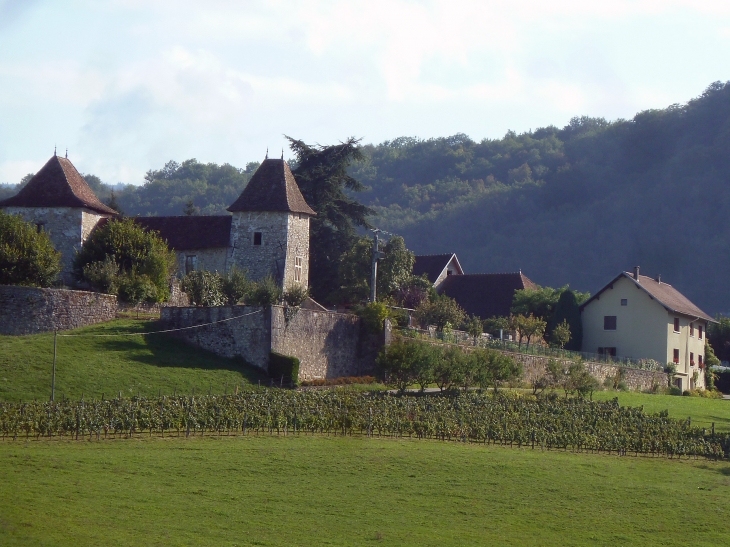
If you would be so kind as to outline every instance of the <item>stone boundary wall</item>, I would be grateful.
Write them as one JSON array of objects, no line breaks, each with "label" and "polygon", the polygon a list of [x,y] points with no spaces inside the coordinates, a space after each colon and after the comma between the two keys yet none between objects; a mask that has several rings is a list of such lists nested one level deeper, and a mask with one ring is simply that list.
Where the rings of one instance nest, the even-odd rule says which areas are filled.
[{"label": "stone boundary wall", "polygon": [[20,286],[0,286],[0,335],[24,335],[73,329],[115,319],[117,307],[117,296],[100,293],[73,290],[26,287]]},{"label": "stone boundary wall", "polygon": [[190,344],[212,352],[217,355],[228,358],[240,357],[250,364],[265,370],[268,368],[271,335],[270,326],[270,311],[261,307],[243,306],[196,307],[164,307],[160,309],[162,328],[173,329],[205,324],[241,316],[240,318],[201,327],[177,331],[170,334]]},{"label": "stone boundary wall", "polygon": [[299,308],[295,309],[278,306],[263,308],[240,306],[222,306],[218,307],[164,307],[160,310],[162,328],[179,328],[205,324],[254,312],[258,312],[242,318],[197,328],[178,331],[170,334],[191,344],[227,358],[240,357],[252,365],[267,371],[270,351],[296,357],[300,360],[299,380],[307,380],[372,374],[375,370],[375,359],[383,341],[383,336],[370,335],[363,332],[360,319],[353,315]]},{"label": "stone boundary wall", "polygon": [[375,359],[382,344],[381,337],[370,335],[364,332],[359,317],[349,314],[301,309],[295,310],[273,305],[271,315],[272,351],[300,359],[299,381],[316,379],[371,375],[375,372]]}]

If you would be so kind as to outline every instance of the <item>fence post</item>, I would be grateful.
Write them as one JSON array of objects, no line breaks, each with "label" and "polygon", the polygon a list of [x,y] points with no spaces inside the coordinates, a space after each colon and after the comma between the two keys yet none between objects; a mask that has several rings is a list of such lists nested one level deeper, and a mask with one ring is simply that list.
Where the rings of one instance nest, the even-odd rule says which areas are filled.
[{"label": "fence post", "polygon": [[55,380],[56,372],[57,350],[57,329],[54,333],[54,346],[53,355],[52,378],[52,385],[51,402],[54,402],[55,398]]}]

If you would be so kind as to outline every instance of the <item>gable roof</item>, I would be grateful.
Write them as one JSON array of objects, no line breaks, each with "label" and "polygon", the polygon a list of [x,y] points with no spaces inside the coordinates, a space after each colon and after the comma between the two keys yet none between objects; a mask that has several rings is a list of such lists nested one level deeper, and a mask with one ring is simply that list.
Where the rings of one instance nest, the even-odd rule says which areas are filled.
[{"label": "gable roof", "polygon": [[181,216],[159,217],[134,217],[134,222],[149,230],[156,230],[163,239],[167,241],[169,247],[175,250],[187,250],[226,247],[230,246],[230,236],[232,217],[228,215],[220,215],[216,216]]},{"label": "gable roof", "polygon": [[714,322],[714,319],[709,316],[671,285],[648,276],[639,275],[638,280],[634,279],[634,274],[629,272],[622,272],[613,279],[595,294],[580,306],[581,311],[592,301],[596,299],[605,291],[613,286],[613,284],[623,277],[628,279],[671,313],[695,317]]},{"label": "gable roof", "polygon": [[119,213],[100,201],[73,165],[68,159],[54,155],[32,178],[16,195],[0,202],[0,207],[75,207],[86,208],[102,214],[115,215]]},{"label": "gable roof", "polygon": [[448,276],[438,290],[439,294],[444,294],[454,299],[469,315],[476,315],[483,319],[495,316],[509,317],[515,290],[530,288],[537,288],[536,284],[520,272],[515,273],[477,274],[456,275]]},{"label": "gable roof", "polygon": [[419,277],[425,273],[428,279],[431,283],[435,283],[438,278],[446,268],[451,260],[454,259],[460,270],[463,275],[463,271],[454,252],[449,254],[425,255],[416,255],[413,270],[413,275]]},{"label": "gable roof", "polygon": [[282,159],[267,159],[266,158],[258,168],[239,197],[227,210],[232,212],[251,211],[279,211],[301,213],[312,215],[317,215],[306,202],[286,161]]}]

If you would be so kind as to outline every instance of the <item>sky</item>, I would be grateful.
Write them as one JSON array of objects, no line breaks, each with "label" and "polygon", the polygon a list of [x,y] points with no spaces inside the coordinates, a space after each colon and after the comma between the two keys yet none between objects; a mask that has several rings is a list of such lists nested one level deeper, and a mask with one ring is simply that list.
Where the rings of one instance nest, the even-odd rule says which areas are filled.
[{"label": "sky", "polygon": [[25,174],[37,171],[58,148],[83,173],[95,174],[105,182],[142,184],[145,171],[190,158],[240,167],[269,155],[291,157],[284,134],[310,143],[333,144],[353,136],[374,144],[402,136],[429,138],[465,133],[475,140],[501,137],[509,130],[521,132],[549,125],[563,126],[575,115],[630,118],[640,111],[689,101],[714,81],[730,81],[730,2],[697,0],[473,0],[226,1],[222,0],[0,0],[0,182],[17,183]]}]

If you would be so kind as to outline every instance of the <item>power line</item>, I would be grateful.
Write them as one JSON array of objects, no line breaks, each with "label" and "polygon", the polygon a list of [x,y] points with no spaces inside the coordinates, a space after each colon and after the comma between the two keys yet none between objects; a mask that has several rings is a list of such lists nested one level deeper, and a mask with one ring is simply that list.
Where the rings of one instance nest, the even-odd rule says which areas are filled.
[{"label": "power line", "polygon": [[152,334],[165,333],[193,329],[230,321],[262,312],[264,310],[258,310],[256,311],[230,318],[224,319],[202,324],[179,328],[162,330],[149,332],[133,333],[100,334],[56,334],[60,337],[104,337],[127,336],[143,336]]}]

